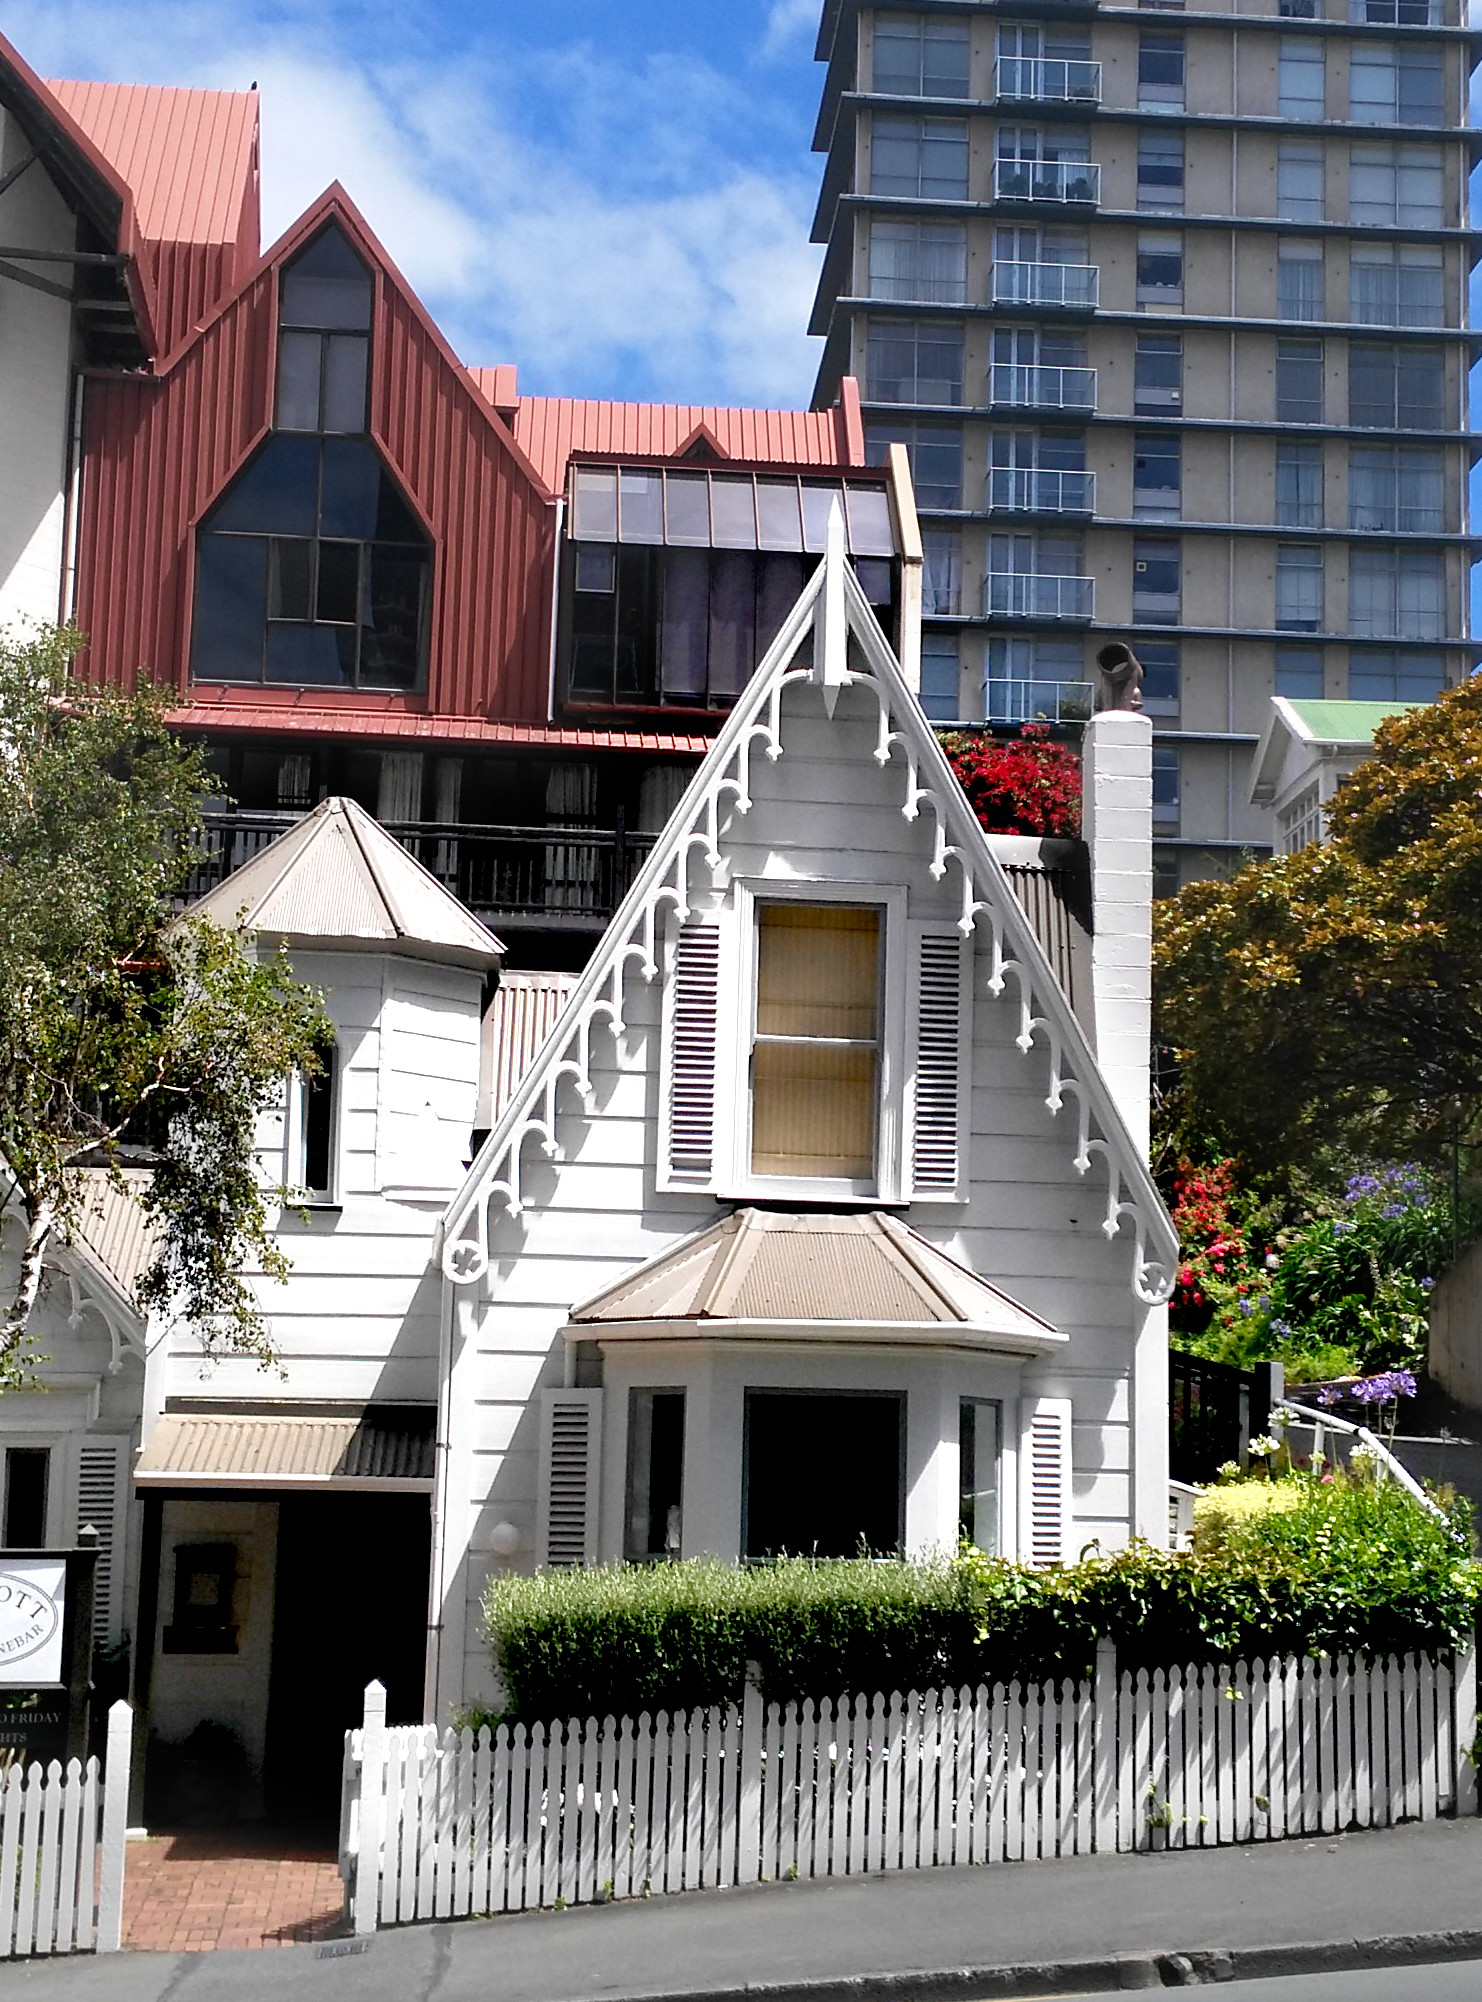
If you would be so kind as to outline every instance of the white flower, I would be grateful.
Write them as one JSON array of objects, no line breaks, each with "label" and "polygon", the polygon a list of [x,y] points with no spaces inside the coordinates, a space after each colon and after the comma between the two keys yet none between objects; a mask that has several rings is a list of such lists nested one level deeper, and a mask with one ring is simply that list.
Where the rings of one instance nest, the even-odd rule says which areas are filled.
[{"label": "white flower", "polygon": [[1264,1458],[1280,1450],[1280,1443],[1276,1438],[1269,1435],[1263,1435],[1249,1441],[1248,1452],[1251,1457]]}]

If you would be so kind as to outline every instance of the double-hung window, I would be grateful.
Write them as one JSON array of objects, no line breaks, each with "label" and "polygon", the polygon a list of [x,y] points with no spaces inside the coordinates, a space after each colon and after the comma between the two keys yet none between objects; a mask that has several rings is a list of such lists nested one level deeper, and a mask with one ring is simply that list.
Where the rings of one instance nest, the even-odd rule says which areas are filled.
[{"label": "double-hung window", "polygon": [[1184,261],[1183,238],[1179,233],[1139,232],[1136,253],[1136,302],[1139,308],[1173,310],[1182,308],[1184,293]]},{"label": "double-hung window", "polygon": [[876,115],[871,134],[871,193],[936,201],[965,201],[968,193],[968,127],[964,120]]},{"label": "double-hung window", "polygon": [[1178,516],[1181,504],[1181,452],[1179,435],[1171,430],[1135,435],[1133,511],[1140,516]]},{"label": "double-hung window", "polygon": [[1133,544],[1133,574],[1132,597],[1134,619],[1139,623],[1177,624],[1180,614],[1181,590],[1181,551],[1178,541],[1137,537]]},{"label": "double-hung window", "polygon": [[1134,411],[1136,415],[1175,416],[1181,412],[1183,370],[1182,337],[1177,334],[1149,334],[1137,336],[1134,363]]},{"label": "double-hung window", "polygon": [[1179,110],[1185,106],[1185,42],[1182,32],[1143,31],[1139,37],[1138,76],[1138,104],[1140,108]]},{"label": "double-hung window", "polygon": [[879,907],[758,901],[756,913],[755,1025],[752,1045],[750,1166],[753,1175],[873,1183],[876,1173],[880,1107],[883,956],[883,913]]},{"label": "double-hung window", "polygon": [[1350,162],[1350,221],[1355,224],[1423,228],[1443,226],[1444,171],[1442,151],[1436,146],[1365,143],[1352,146]]},{"label": "double-hung window", "polygon": [[1155,129],[1138,135],[1136,205],[1143,212],[1180,213],[1185,205],[1185,158],[1183,134],[1173,131]]},{"label": "double-hung window", "polygon": [[1354,123],[1436,128],[1444,124],[1444,74],[1440,49],[1433,46],[1410,47],[1389,42],[1354,42],[1350,59],[1350,118]]},{"label": "double-hung window", "polygon": [[1275,625],[1283,631],[1318,632],[1323,627],[1323,562],[1321,545],[1316,544],[1278,544],[1276,552]]}]

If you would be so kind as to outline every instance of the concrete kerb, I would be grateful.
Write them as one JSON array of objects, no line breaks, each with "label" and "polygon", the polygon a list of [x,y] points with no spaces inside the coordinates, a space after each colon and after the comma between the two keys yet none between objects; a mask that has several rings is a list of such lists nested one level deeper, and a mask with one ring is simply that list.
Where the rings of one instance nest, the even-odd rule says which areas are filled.
[{"label": "concrete kerb", "polygon": [[999,1966],[913,1971],[786,1983],[759,1983],[721,1989],[647,1993],[640,1998],[604,1998],[604,2002],[1000,2002],[1000,1998],[1063,1996],[1228,1983],[1254,1979],[1434,1964],[1482,1957],[1481,1929],[1424,1934],[1388,1935],[1363,1940],[1316,1942],[1263,1947],[1112,1954],[1100,1957]]}]

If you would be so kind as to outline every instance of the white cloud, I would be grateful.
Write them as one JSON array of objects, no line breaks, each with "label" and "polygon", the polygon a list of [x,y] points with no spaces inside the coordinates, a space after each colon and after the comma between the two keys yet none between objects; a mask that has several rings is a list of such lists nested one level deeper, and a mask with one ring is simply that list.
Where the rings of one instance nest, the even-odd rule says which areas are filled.
[{"label": "white cloud", "polygon": [[[518,362],[525,387],[567,393],[712,401],[807,403],[817,350],[804,333],[819,261],[807,238],[814,193],[813,168],[755,86],[693,58],[661,55],[630,63],[588,44],[509,52],[483,40],[453,54],[398,37],[401,59],[389,64],[370,55],[387,41],[307,0],[280,0],[267,26],[216,0],[11,0],[6,32],[42,71],[262,90],[264,240],[278,235],[331,180],[340,179],[467,360]],[[767,32],[788,16],[790,34],[818,7],[777,0]]]},{"label": "white cloud", "polygon": [[796,43],[816,37],[821,13],[821,0],[774,0],[769,8],[762,48],[763,57],[772,58],[792,50]]}]

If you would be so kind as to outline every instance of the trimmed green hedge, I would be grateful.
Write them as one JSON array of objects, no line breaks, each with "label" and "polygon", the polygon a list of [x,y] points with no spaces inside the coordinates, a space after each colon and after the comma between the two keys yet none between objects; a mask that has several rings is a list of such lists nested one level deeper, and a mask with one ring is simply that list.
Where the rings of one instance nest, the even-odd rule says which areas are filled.
[{"label": "trimmed green hedge", "polygon": [[1141,1547],[1055,1572],[1035,1572],[973,1553],[932,1562],[787,1560],[743,1569],[706,1561],[550,1573],[494,1581],[485,1598],[485,1629],[513,1718],[635,1714],[740,1700],[748,1661],[757,1662],[768,1699],[1084,1675],[1102,1635],[1114,1640],[1123,1665],[1148,1667],[1245,1656],[1431,1651],[1463,1643],[1473,1629],[1482,1578],[1458,1529],[1439,1522],[1393,1485],[1323,1485],[1302,1476],[1297,1506],[1236,1523],[1215,1550],[1170,1556]]}]

